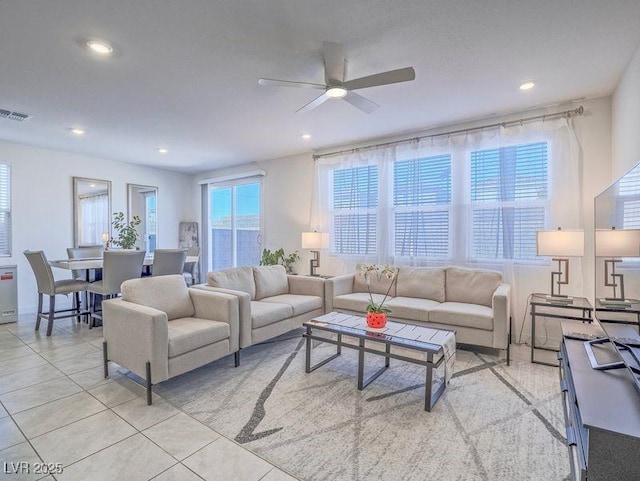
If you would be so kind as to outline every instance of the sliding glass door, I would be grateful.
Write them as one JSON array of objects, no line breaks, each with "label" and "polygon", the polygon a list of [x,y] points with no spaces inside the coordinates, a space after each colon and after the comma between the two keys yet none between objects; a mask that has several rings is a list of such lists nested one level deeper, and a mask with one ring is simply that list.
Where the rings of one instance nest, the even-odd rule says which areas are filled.
[{"label": "sliding glass door", "polygon": [[209,249],[210,268],[214,270],[247,265],[258,265],[260,260],[261,222],[261,182],[256,182],[223,186],[210,185],[209,190]]}]

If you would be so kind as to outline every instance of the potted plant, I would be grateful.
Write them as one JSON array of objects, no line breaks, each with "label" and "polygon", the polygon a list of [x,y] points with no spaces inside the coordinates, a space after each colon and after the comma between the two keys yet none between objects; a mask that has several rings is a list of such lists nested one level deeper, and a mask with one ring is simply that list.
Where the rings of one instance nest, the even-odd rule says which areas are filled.
[{"label": "potted plant", "polygon": [[260,265],[277,265],[279,264],[284,266],[288,274],[293,274],[293,265],[301,258],[296,250],[288,255],[286,255],[284,249],[280,247],[280,249],[272,251],[268,249],[263,249]]},{"label": "potted plant", "polygon": [[[367,306],[367,325],[372,328],[381,328],[385,326],[387,321],[387,315],[391,313],[390,309],[384,305],[388,297],[390,291],[397,278],[398,269],[388,265],[362,264],[360,273],[365,279],[370,300]],[[389,281],[389,286],[381,302],[376,303],[373,298],[370,285],[373,275],[379,282],[385,279]]]},{"label": "potted plant", "polygon": [[138,239],[138,232],[136,228],[141,222],[141,219],[136,215],[133,216],[132,220],[127,223],[123,212],[117,212],[113,214],[112,226],[117,234],[117,236],[112,239],[112,244],[120,247],[123,249],[133,249]]}]

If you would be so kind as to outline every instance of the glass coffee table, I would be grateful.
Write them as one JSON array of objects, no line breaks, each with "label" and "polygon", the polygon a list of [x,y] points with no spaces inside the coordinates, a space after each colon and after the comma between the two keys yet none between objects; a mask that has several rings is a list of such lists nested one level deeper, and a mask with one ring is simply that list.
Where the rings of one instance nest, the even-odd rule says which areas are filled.
[{"label": "glass coffee table", "polygon": [[[333,312],[318,317],[304,323],[306,331],[303,335],[306,339],[306,357],[305,372],[309,373],[326,364],[340,355],[343,347],[358,350],[358,390],[362,390],[385,371],[390,366],[390,359],[396,359],[426,367],[425,410],[430,411],[444,391],[453,373],[456,346],[455,339],[455,331],[425,327],[393,321],[388,321],[384,328],[374,329],[368,327],[364,316]],[[336,345],[336,353],[311,366],[312,341],[320,341]],[[365,380],[364,375],[365,365],[365,353],[385,357],[385,365]]]}]

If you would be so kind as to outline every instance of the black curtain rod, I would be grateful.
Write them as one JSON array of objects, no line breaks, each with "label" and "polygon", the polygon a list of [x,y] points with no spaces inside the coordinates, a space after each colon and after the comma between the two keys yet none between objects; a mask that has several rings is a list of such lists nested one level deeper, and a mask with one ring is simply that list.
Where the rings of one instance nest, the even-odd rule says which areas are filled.
[{"label": "black curtain rod", "polygon": [[560,117],[568,117],[582,115],[584,111],[583,105],[577,108],[554,113],[523,118],[515,120],[495,123],[471,128],[455,130],[434,134],[421,136],[365,146],[357,148],[331,152],[324,154],[314,154],[312,159],[317,160],[321,158],[353,153],[389,146],[407,143],[416,142],[425,139],[478,131],[490,128],[511,126],[540,120],[544,121]]}]

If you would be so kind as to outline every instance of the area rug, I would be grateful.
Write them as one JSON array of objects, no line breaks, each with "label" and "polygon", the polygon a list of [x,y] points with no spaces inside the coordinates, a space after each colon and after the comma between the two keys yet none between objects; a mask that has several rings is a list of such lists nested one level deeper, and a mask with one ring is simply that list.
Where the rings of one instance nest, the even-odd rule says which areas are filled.
[{"label": "area rug", "polygon": [[[299,330],[287,335],[242,351],[241,367],[234,368],[232,356],[155,386],[155,390],[170,402],[212,428],[302,480],[410,480],[469,481],[520,480],[559,481],[569,478],[569,464],[564,435],[564,422],[556,368],[515,361],[509,367],[497,357],[482,353],[457,349],[455,373],[447,389],[431,412],[424,412],[424,367],[393,360],[389,369],[361,392],[356,388],[357,352],[343,349],[343,355],[309,374],[304,373],[305,346]],[[328,355],[336,348],[322,343],[312,351],[316,360]],[[367,359],[367,370],[372,373],[384,361],[376,355]]]}]

